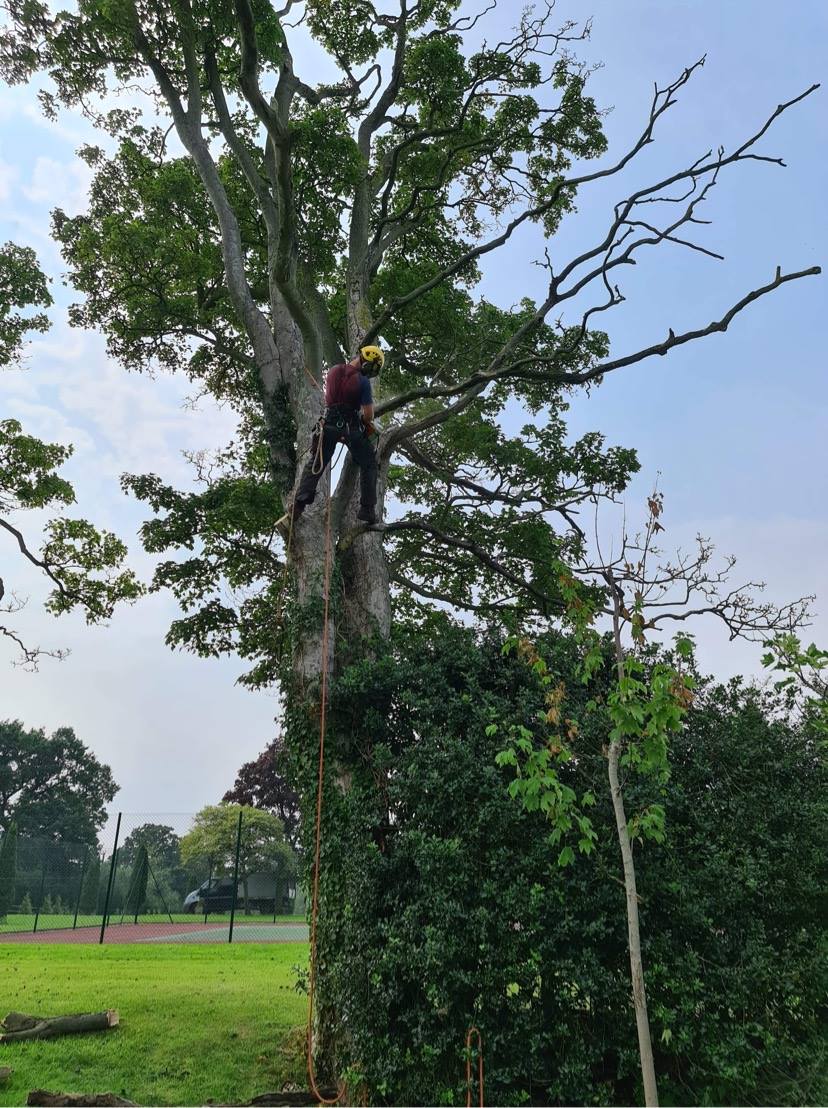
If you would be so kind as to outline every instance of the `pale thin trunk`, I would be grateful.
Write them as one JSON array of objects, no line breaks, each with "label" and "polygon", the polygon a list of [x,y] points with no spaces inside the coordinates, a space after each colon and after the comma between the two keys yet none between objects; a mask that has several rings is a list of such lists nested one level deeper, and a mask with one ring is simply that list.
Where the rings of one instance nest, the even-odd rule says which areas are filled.
[{"label": "pale thin trunk", "polygon": [[[658,1096],[648,1015],[643,965],[641,956],[640,933],[635,868],[618,771],[621,745],[617,740],[610,743],[608,755],[608,772],[613,806],[623,866],[628,928],[628,945],[639,1051],[646,1108],[658,1108]],[[623,656],[620,625],[620,601],[613,582],[610,581],[614,601],[613,626],[617,673],[620,681],[624,675]]]},{"label": "pale thin trunk", "polygon": [[628,942],[634,1004],[645,1101],[648,1108],[657,1108],[658,1097],[649,1024],[643,967],[641,953],[635,869],[618,772],[620,744],[614,741],[610,746],[608,762],[610,784],[617,829],[623,864],[628,926]]}]

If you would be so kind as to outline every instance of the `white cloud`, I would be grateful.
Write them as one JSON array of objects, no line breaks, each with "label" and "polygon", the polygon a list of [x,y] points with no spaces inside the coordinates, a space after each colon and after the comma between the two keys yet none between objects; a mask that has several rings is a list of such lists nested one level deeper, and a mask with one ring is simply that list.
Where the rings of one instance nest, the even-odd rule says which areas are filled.
[{"label": "white cloud", "polygon": [[189,469],[181,456],[182,450],[223,446],[236,428],[233,415],[206,400],[194,411],[183,406],[191,385],[183,378],[160,374],[153,376],[127,372],[107,355],[102,335],[69,327],[65,311],[57,310],[52,331],[32,341],[27,353],[28,373],[16,377],[13,393],[50,411],[60,410],[72,426],[87,435],[97,468],[109,467],[115,476],[125,469],[143,470],[150,467],[174,480],[189,480]]},{"label": "white cloud", "polygon": [[76,147],[88,142],[95,141],[95,132],[79,111],[69,111],[63,110],[57,120],[50,119],[44,115],[39,103],[33,96],[31,89],[27,89],[29,96],[23,102],[21,107],[22,113],[33,124],[48,131],[50,140],[59,139]]},{"label": "white cloud", "polygon": [[12,397],[6,409],[10,415],[19,420],[27,433],[51,442],[74,446],[76,451],[94,451],[94,443],[90,435],[71,421],[66,414],[51,406],[18,397]]},{"label": "white cloud", "polygon": [[0,202],[7,202],[10,198],[12,194],[13,188],[19,177],[19,171],[16,166],[4,161],[0,161]]},{"label": "white cloud", "polygon": [[84,207],[88,191],[93,175],[92,169],[84,162],[76,158],[65,161],[59,161],[51,157],[41,155],[37,157],[32,172],[30,185],[21,186],[23,194],[33,203],[47,205],[49,210],[59,207],[74,215]]}]

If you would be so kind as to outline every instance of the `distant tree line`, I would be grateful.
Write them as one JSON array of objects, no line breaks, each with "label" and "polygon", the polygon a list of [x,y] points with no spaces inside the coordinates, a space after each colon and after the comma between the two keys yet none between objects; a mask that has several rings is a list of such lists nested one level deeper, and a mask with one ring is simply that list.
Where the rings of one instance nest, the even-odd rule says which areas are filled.
[{"label": "distant tree line", "polygon": [[[42,729],[28,729],[19,721],[0,721],[0,918],[15,910],[26,915],[38,909],[45,914],[101,914],[113,855],[101,846],[100,835],[107,821],[107,807],[119,791],[109,767],[99,761],[68,726],[49,735]],[[293,884],[295,872],[294,849],[298,833],[297,798],[276,769],[276,743],[255,762],[243,767],[235,786],[218,806],[206,806],[196,817],[192,828],[182,836],[168,823],[147,821],[126,831],[118,847],[110,904],[116,911],[156,913],[181,910],[184,897],[211,877],[220,878],[232,872],[239,805],[248,809],[243,824],[240,877],[243,887],[249,874],[262,870],[279,874],[285,889]],[[248,908],[243,888],[241,906]]]}]

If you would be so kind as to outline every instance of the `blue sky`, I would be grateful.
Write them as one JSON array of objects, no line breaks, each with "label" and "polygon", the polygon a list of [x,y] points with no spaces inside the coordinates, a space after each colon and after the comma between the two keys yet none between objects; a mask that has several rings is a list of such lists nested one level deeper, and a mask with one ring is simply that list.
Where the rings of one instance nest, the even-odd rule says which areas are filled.
[{"label": "blue sky", "polygon": [[[687,543],[698,530],[738,557],[744,578],[767,580],[769,597],[781,601],[806,593],[819,593],[813,638],[828,643],[826,468],[827,399],[825,342],[826,284],[823,276],[788,285],[739,315],[728,332],[618,372],[590,395],[573,397],[572,433],[598,428],[614,443],[637,446],[644,470],[627,497],[632,517],[658,473],[666,501],[667,545]],[[78,489],[79,512],[131,539],[133,562],[146,576],[152,565],[133,540],[142,509],[121,495],[117,482],[120,472],[154,470],[183,485],[189,476],[180,451],[221,445],[233,427],[227,415],[205,404],[195,414],[182,406],[188,390],[179,380],[130,375],[108,360],[100,336],[69,330],[64,312],[73,295],[60,285],[61,261],[48,235],[50,209],[82,210],[90,174],[72,152],[93,134],[81,117],[66,115],[55,125],[40,118],[33,90],[15,88],[0,96],[0,239],[33,245],[55,283],[54,330],[32,343],[24,372],[5,373],[0,381],[0,414],[18,416],[33,433],[77,446],[68,470]],[[276,699],[235,688],[236,660],[207,662],[167,651],[162,638],[177,608],[163,596],[118,613],[108,629],[88,629],[78,619],[50,620],[38,607],[44,589],[6,549],[0,549],[1,576],[32,596],[20,626],[44,645],[69,645],[72,655],[28,675],[0,658],[0,714],[49,728],[69,723],[113,768],[122,789],[116,805],[128,811],[190,811],[219,798],[242,761],[256,754],[272,735]],[[664,85],[705,52],[708,59],[657,131],[657,141],[623,178],[586,189],[551,248],[564,260],[602,235],[613,204],[642,182],[680,168],[720,142],[727,146],[755,131],[776,105],[826,77],[827,6],[820,0],[801,0],[787,10],[771,2],[558,1],[557,17],[594,15],[592,39],[578,51],[604,66],[592,76],[592,95],[611,111],[604,122],[613,160],[645,122],[654,81]],[[624,305],[604,317],[617,356],[718,317],[747,291],[769,281],[776,266],[797,270],[828,261],[825,202],[828,191],[825,89],[781,118],[761,150],[786,158],[788,169],[758,164],[737,167],[722,176],[703,213],[714,225],[700,230],[700,242],[725,255],[724,263],[665,245],[623,276]],[[542,272],[529,264],[541,251],[536,231],[516,239],[505,259],[487,266],[484,291],[504,304],[541,291]],[[758,650],[727,643],[716,629],[698,626],[701,662],[721,675],[758,672]],[[296,68],[308,78],[317,74],[318,58],[299,44]],[[519,7],[509,4],[490,25],[489,38],[510,26]]]}]

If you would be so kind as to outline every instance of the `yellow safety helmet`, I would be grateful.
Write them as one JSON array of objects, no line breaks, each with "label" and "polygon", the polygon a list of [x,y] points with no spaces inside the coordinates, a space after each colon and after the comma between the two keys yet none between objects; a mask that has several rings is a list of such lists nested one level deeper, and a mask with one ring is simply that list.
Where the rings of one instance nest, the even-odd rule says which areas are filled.
[{"label": "yellow safety helmet", "polygon": [[379,374],[383,367],[384,363],[384,355],[379,346],[373,345],[367,345],[360,348],[360,356],[364,366],[368,369],[367,376],[375,376]]}]

